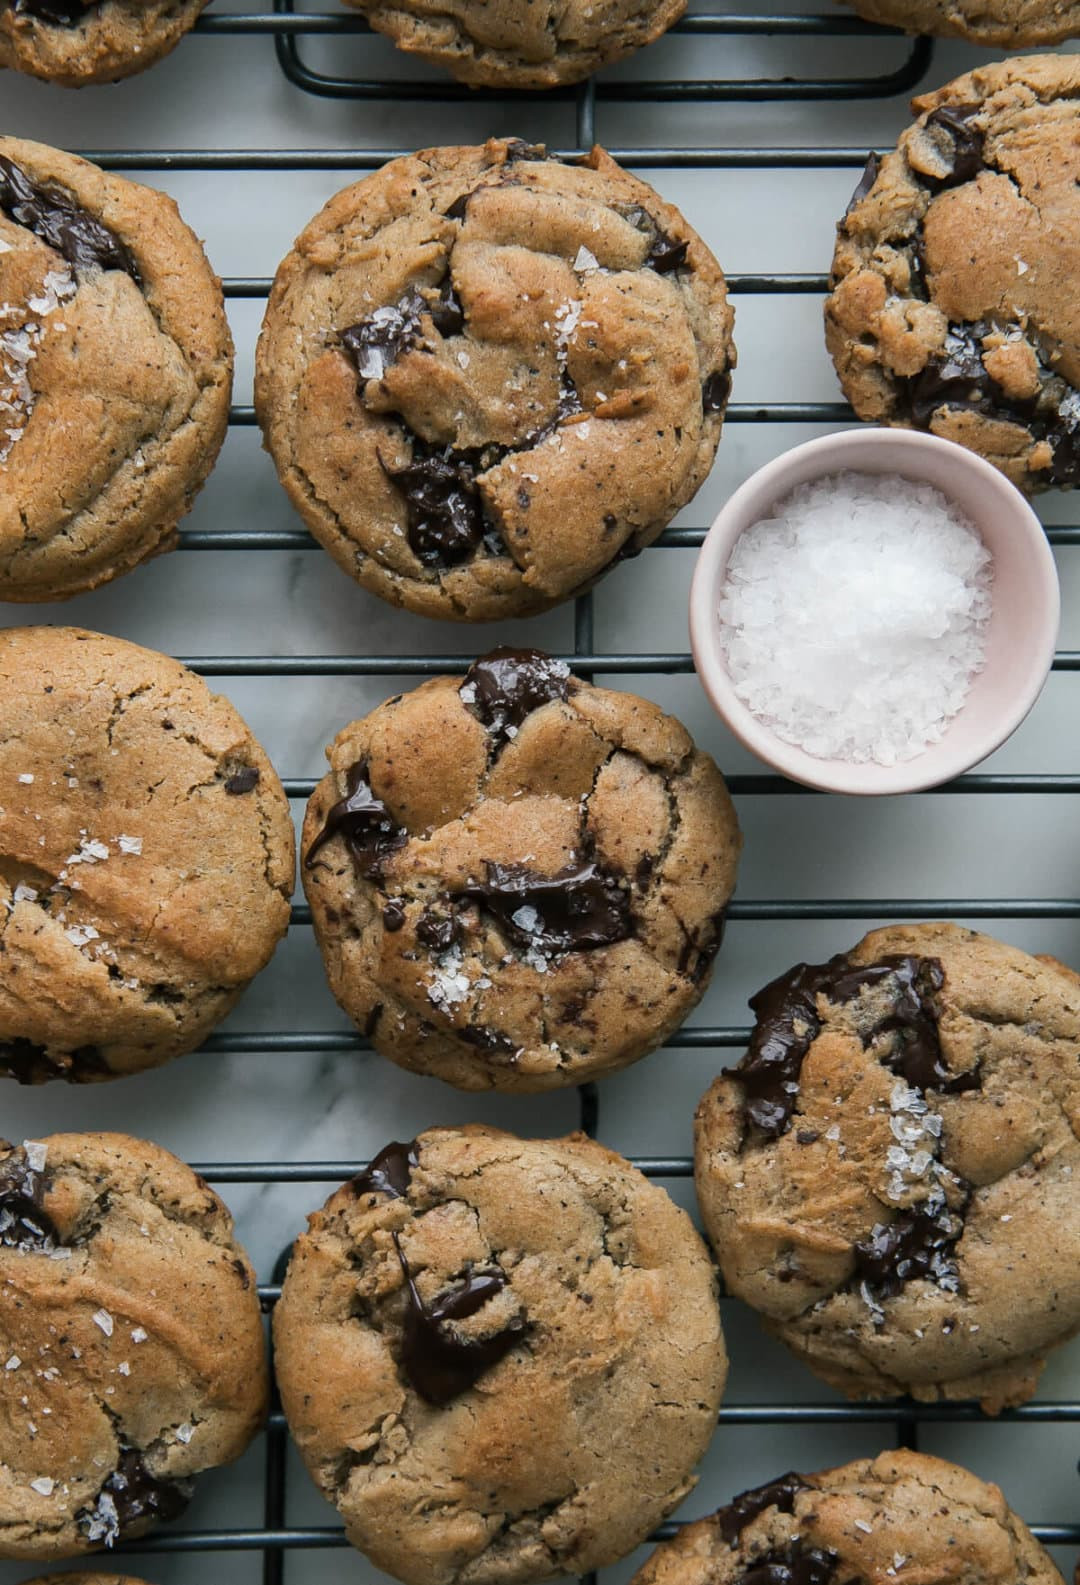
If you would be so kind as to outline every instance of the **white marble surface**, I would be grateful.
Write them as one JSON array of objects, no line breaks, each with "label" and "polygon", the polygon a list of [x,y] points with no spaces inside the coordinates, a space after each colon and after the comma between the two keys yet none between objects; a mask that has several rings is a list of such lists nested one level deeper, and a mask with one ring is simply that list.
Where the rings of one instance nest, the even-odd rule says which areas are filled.
[{"label": "white marble surface", "polygon": [[[192,1161],[357,1158],[428,1123],[477,1118],[541,1136],[576,1124],[576,1096],[471,1100],[362,1053],[317,1057],[286,1053],[217,1057],[203,1052],[156,1073],[87,1091],[3,1089],[0,1132],[15,1139],[66,1127],[114,1127],[150,1136]],[[75,95],[7,75],[0,88],[3,130],[79,149],[138,147],[396,147],[509,132],[566,146],[574,137],[571,105],[362,106],[304,96],[280,76],[269,40],[197,36],[141,80]],[[875,803],[803,798],[742,799],[747,844],[740,897],[1080,896],[1075,804],[1062,797],[931,797]],[[472,652],[508,637],[563,648],[572,642],[570,613],[472,632],[395,613],[354,587],[320,552],[179,554],[146,567],[101,592],[49,609],[0,608],[0,621],[66,620],[105,630],[176,654]],[[851,171],[652,173],[654,184],[683,207],[729,270],[824,271],[834,222],[854,183]],[[609,144],[885,144],[906,121],[903,99],[870,102],[602,109],[598,134]],[[222,275],[269,275],[300,226],[346,178],[343,174],[174,174],[148,178],[175,194]],[[999,1481],[1032,1522],[1080,1519],[1076,1427],[977,1424],[927,1428],[921,1443]],[[219,684],[250,720],[283,776],[319,775],[328,738],[395,686],[390,680],[224,680]],[[815,298],[739,299],[735,400],[836,400]],[[601,1087],[600,1137],[628,1153],[686,1154],[693,1106],[725,1053],[661,1052]],[[685,1513],[704,1513],[741,1488],[791,1466],[811,1468],[881,1448],[894,1428],[882,1425],[721,1429]],[[901,44],[670,39],[612,75],[833,73],[895,65]],[[598,649],[686,649],[685,600],[693,553],[658,550],[616,571],[596,596]],[[742,1023],[747,995],[783,966],[849,946],[866,926],[842,922],[733,926],[698,1022]],[[296,929],[228,1023],[233,1031],[342,1029],[308,930]],[[253,432],[236,429],[189,522],[198,527],[294,526],[292,514]],[[731,1302],[724,1306],[732,1358],[729,1402],[825,1402],[830,1395],[764,1337],[751,1314]],[[1079,678],[1059,674],[993,769],[1080,771]],[[264,1280],[323,1189],[254,1186],[224,1191]],[[811,430],[730,425],[710,480],[681,521],[701,525],[751,469]],[[204,1478],[185,1524],[198,1529],[258,1524],[261,1511],[261,1441],[235,1469]],[[158,1585],[261,1579],[257,1553],[132,1557],[127,1565]],[[639,689],[676,710],[728,770],[751,767],[713,719],[694,679],[642,678]],[[354,1554],[331,1551],[287,1556],[287,1585],[339,1585],[375,1574]],[[1078,922],[1004,920],[1000,935],[1080,964]],[[341,69],[361,60],[372,76],[401,70],[382,40],[305,47]],[[238,345],[236,401],[247,403],[260,303],[232,302],[229,310]],[[1059,552],[1066,611],[1062,645],[1080,648],[1080,551]],[[289,1486],[289,1522],[328,1525],[335,1518],[294,1465]],[[1056,1355],[1041,1389],[1045,1399],[1080,1396],[1080,1343]],[[977,51],[940,47],[928,86],[983,58]],[[1048,519],[1068,523],[1080,509],[1065,498],[1044,502]],[[0,1562],[0,1585],[15,1585],[32,1571]],[[633,1559],[608,1574],[629,1579]],[[671,1189],[689,1204],[685,1181]]]}]

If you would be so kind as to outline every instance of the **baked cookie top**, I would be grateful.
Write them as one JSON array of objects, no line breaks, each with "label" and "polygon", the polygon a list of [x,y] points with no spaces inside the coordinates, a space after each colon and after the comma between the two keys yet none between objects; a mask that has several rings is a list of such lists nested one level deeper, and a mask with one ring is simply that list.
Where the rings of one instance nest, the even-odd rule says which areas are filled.
[{"label": "baked cookie top", "polygon": [[1061,1574],[1021,1520],[1008,1507],[999,1488],[944,1460],[900,1449],[809,1476],[791,1472],[762,1487],[742,1493],[719,1512],[683,1527],[674,1539],[660,1545],[634,1579],[634,1585],[865,1585],[908,1577],[925,1585],[1061,1585]]},{"label": "baked cookie top", "polygon": [[198,1045],[268,958],[287,927],[294,872],[293,833],[287,800],[270,763],[233,707],[178,662],[134,645],[77,629],[26,628],[0,632],[0,1071],[28,1083],[54,1078],[92,1081],[153,1066]]},{"label": "baked cookie top", "polygon": [[693,1487],[692,1470],[712,1435],[727,1367],[711,1263],[686,1214],[620,1157],[585,1137],[530,1142],[484,1127],[428,1130],[415,1141],[388,1146],[362,1175],[336,1192],[297,1241],[274,1321],[277,1372],[290,1429],[316,1482],[342,1513],[349,1539],[378,1566],[412,1585],[512,1585],[595,1568],[629,1552]]},{"label": "baked cookie top", "polygon": [[861,418],[930,430],[982,454],[1025,490],[1075,485],[1080,479],[1080,318],[1074,285],[1080,265],[1080,59],[1072,55],[1020,58],[980,69],[912,102],[919,119],[879,164],[873,155],[839,230],[833,265],[833,291],[826,304],[826,337],[845,392]]},{"label": "baked cookie top", "polygon": [[990,1413],[1032,1396],[1047,1351],[1080,1328],[1080,979],[1069,970],[953,924],[891,926],[868,934],[853,951],[821,966],[798,965],[751,1000],[758,1021],[746,1056],[713,1083],[696,1116],[696,1181],[703,1218],[730,1290],[760,1310],[772,1329],[820,1376],[853,1396],[979,1397]]},{"label": "baked cookie top", "polygon": [[579,81],[601,67],[655,40],[679,19],[685,9],[685,0],[607,0],[600,6],[588,0],[546,0],[523,7],[517,0],[502,0],[481,4],[476,0],[400,0],[396,5],[379,0],[347,0],[367,16],[373,27],[388,35],[398,47],[452,72],[455,77],[472,85],[522,89],[542,89]]},{"label": "baked cookie top", "polygon": [[0,64],[69,87],[114,81],[139,73],[168,53],[195,22],[208,0],[0,0]]},{"label": "baked cookie top", "polygon": [[434,1074],[464,1089],[542,1090],[580,1082],[624,1066],[662,1043],[701,998],[720,939],[741,843],[735,812],[719,771],[676,720],[641,698],[588,685],[571,676],[566,665],[537,651],[502,649],[476,662],[464,678],[441,677],[392,699],[341,732],[329,752],[332,768],[310,799],[302,840],[304,883],[334,994],[380,1052],[414,1071]]},{"label": "baked cookie top", "polygon": [[1058,44],[1080,34],[1080,7],[1072,0],[853,0],[855,8],[863,18],[915,34],[962,38],[974,43],[1011,49]]},{"label": "baked cookie top", "polygon": [[0,1557],[60,1559],[137,1536],[184,1511],[194,1474],[237,1457],[263,1421],[267,1395],[265,1349],[254,1275],[224,1204],[187,1166],[157,1146],[118,1134],[63,1134],[0,1149],[0,1388]]},{"label": "baked cookie top", "polygon": [[220,286],[198,242],[170,198],[43,145],[0,136],[0,600],[23,601],[61,598],[97,586],[174,543],[176,526],[211,469],[226,431],[232,374],[232,346]]},{"label": "baked cookie top", "polygon": [[268,448],[290,497],[313,532],[346,571],[382,598],[429,616],[479,621],[542,610],[586,587],[615,561],[648,545],[700,486],[713,460],[730,385],[732,316],[718,263],[677,211],[597,148],[581,163],[566,164],[521,141],[493,140],[482,147],[439,148],[400,159],[334,197],[307,228],[277,272],[257,352],[256,404]]}]

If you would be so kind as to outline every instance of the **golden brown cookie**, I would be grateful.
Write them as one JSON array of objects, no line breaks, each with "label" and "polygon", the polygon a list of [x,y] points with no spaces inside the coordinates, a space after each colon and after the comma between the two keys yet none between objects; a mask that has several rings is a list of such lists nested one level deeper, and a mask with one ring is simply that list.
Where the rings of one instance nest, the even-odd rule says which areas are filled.
[{"label": "golden brown cookie", "polygon": [[865,19],[915,34],[967,39],[970,43],[1016,49],[1057,44],[1080,34],[1080,7],[1072,0],[852,0],[855,9]]},{"label": "golden brown cookie", "polygon": [[196,21],[208,0],[0,0],[0,67],[8,67],[68,87],[117,81],[142,71],[170,52]]},{"label": "golden brown cookie", "polygon": [[232,348],[220,283],[171,199],[49,147],[12,138],[0,138],[0,601],[38,601],[62,598],[100,585],[176,543],[176,528],[212,468],[226,431],[232,380]]},{"label": "golden brown cookie", "polygon": [[1080,266],[1080,58],[1075,55],[1019,58],[977,70],[912,103],[920,118],[879,165],[873,156],[838,231],[825,335],[845,392],[860,418],[933,432],[982,454],[1027,491],[1074,485],[1080,480],[1080,310],[1074,288]]},{"label": "golden brown cookie", "polygon": [[438,678],[393,699],[341,732],[329,752],[332,769],[312,794],[302,835],[303,879],[333,993],[379,1051],[405,1067],[437,1076],[463,1089],[545,1090],[608,1074],[661,1045],[703,995],[721,936],[741,844],[735,812],[718,769],[678,722],[644,699],[583,684],[560,662],[537,651],[503,649],[476,662],[464,678]]},{"label": "golden brown cookie", "polygon": [[257,351],[256,404],[267,447],[293,503],[317,538],[364,588],[423,615],[469,621],[534,613],[580,592],[618,560],[650,544],[702,483],[713,461],[730,386],[732,318],[719,265],[678,212],[597,149],[581,163],[566,164],[521,141],[491,140],[486,146],[433,149],[397,161],[337,195],[309,225],[278,270]]},{"label": "golden brown cookie", "polygon": [[1038,959],[973,931],[943,923],[893,926],[870,933],[849,953],[820,966],[801,964],[766,987],[750,1002],[758,1019],[746,1057],[716,1080],[697,1109],[696,1182],[704,1222],[730,1291],[757,1308],[771,1330],[827,1382],[856,1397],[980,1398],[987,1413],[1022,1402],[1033,1394],[1047,1352],[1080,1329],[1080,978],[1052,959]]},{"label": "golden brown cookie", "polygon": [[658,38],[682,16],[686,0],[549,0],[524,6],[517,0],[392,0],[347,0],[400,49],[447,70],[469,85],[519,89],[543,89],[576,82]]},{"label": "golden brown cookie", "polygon": [[267,758],[231,705],[178,663],[155,652],[79,629],[23,628],[0,633],[0,1070],[26,1082],[103,1079],[157,1065],[198,1046],[268,960],[287,926],[294,873],[293,833],[287,798]]},{"label": "golden brown cookie", "polygon": [[58,1134],[17,1147],[0,1144],[0,1421],[0,1557],[50,1560],[73,1556],[138,1536],[184,1511],[195,1474],[239,1457],[264,1419],[267,1396],[265,1348],[254,1275],[223,1202],[186,1165],[155,1145],[118,1134]]},{"label": "golden brown cookie", "polygon": [[742,1493],[719,1512],[683,1527],[675,1538],[661,1545],[634,1578],[633,1585],[837,1585],[843,1582],[891,1582],[907,1579],[930,1585],[1062,1585],[1061,1574],[1021,1520],[1009,1509],[999,1488],[944,1460],[900,1449],[809,1476],[792,1472],[767,1485]]},{"label": "golden brown cookie", "polygon": [[387,1146],[365,1173],[336,1192],[297,1241],[274,1321],[277,1372],[290,1429],[317,1485],[341,1511],[349,1540],[382,1569],[411,1585],[525,1585],[558,1574],[581,1574],[629,1553],[692,1488],[694,1467],[712,1436],[727,1366],[711,1264],[688,1216],[619,1156],[582,1136],[530,1142],[484,1127],[428,1130],[412,1143]]}]

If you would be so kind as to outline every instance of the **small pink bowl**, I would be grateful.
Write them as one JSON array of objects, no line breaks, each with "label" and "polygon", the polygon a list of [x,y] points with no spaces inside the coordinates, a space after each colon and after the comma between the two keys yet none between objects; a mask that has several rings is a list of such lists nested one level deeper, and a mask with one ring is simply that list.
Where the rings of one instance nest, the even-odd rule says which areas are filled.
[{"label": "small pink bowl", "polygon": [[[1053,556],[1040,521],[1023,495],[990,464],[954,443],[923,433],[898,429],[864,428],[827,435],[789,450],[751,476],[728,501],[706,537],[695,568],[690,597],[690,637],[696,668],[711,703],[738,740],[760,759],[795,781],[821,790],[864,795],[897,794],[939,785],[970,769],[999,747],[1029,714],[1049,673],[1056,645],[1060,611],[1060,593]],[[775,504],[801,484],[845,470],[895,474],[937,487],[974,523],[995,560],[985,668],[976,676],[965,704],[940,739],[915,758],[893,766],[818,759],[776,737],[736,696],[721,650],[717,602],[732,547],[743,531],[770,513]]]}]

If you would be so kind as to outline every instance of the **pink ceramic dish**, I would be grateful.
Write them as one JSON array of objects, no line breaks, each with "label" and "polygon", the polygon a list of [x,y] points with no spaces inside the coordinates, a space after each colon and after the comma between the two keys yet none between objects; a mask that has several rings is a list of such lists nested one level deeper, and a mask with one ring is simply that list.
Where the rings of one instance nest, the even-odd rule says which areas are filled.
[{"label": "pink ceramic dish", "polygon": [[[987,462],[955,444],[924,433],[894,429],[863,428],[824,436],[788,451],[752,475],[727,502],[705,539],[694,573],[690,599],[690,636],[697,673],[716,711],[739,740],[754,754],[789,778],[818,789],[851,794],[884,795],[919,790],[949,781],[983,760],[1010,736],[1033,707],[1050,669],[1058,635],[1060,596],[1054,559],[1040,521],[1023,495]],[[731,549],[739,535],[800,484],[845,470],[894,474],[934,486],[951,499],[977,527],[994,559],[994,576],[986,664],[973,683],[966,702],[941,739],[912,760],[891,766],[819,759],[775,736],[735,695],[721,651],[717,602]]]}]

